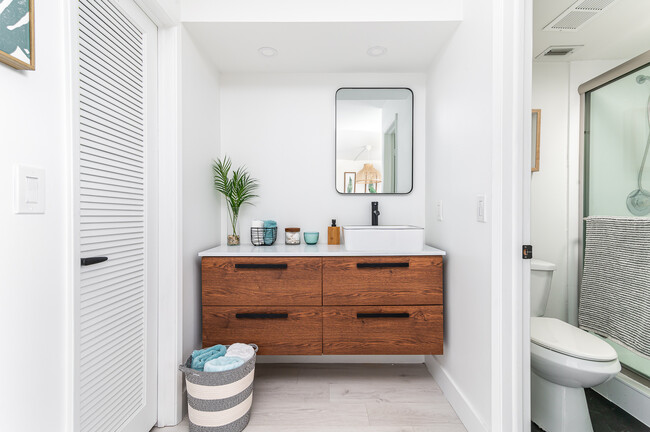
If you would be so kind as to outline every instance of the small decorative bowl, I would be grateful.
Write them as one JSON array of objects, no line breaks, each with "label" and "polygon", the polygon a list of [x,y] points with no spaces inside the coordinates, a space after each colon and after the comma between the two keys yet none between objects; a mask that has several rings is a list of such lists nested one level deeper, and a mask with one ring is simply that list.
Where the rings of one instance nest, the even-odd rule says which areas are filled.
[{"label": "small decorative bowl", "polygon": [[306,244],[312,245],[317,244],[317,243],[319,239],[319,232],[304,232],[304,239]]}]

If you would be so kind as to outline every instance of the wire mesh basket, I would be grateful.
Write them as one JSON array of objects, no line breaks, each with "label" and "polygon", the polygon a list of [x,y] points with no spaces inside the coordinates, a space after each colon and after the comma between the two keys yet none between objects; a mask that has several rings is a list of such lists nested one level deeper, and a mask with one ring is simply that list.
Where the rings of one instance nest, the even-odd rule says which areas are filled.
[{"label": "wire mesh basket", "polygon": [[273,245],[277,238],[277,227],[251,227],[251,241],[254,246],[268,246]]}]

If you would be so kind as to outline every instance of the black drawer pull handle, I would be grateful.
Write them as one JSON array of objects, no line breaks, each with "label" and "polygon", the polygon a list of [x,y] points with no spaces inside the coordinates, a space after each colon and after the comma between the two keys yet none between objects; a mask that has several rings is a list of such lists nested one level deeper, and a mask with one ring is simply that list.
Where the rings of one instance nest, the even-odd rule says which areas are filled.
[{"label": "black drawer pull handle", "polygon": [[407,313],[357,313],[357,317],[358,319],[367,318],[409,318],[411,314]]},{"label": "black drawer pull handle", "polygon": [[398,262],[396,263],[357,263],[357,268],[408,268],[410,263],[406,262]]},{"label": "black drawer pull handle", "polygon": [[288,264],[258,264],[239,263],[235,264],[235,269],[286,269],[288,268]]},{"label": "black drawer pull handle", "polygon": [[104,262],[108,260],[108,257],[90,257],[88,258],[81,258],[81,266],[88,266]]},{"label": "black drawer pull handle", "polygon": [[238,313],[235,315],[237,319],[288,319],[288,313]]}]

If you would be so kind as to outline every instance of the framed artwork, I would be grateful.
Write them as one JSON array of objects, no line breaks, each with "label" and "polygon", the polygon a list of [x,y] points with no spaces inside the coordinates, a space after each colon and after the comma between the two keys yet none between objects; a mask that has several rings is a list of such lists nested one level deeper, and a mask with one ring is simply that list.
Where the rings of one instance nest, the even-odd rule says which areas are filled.
[{"label": "framed artwork", "polygon": [[532,109],[532,119],[531,126],[532,131],[531,146],[531,171],[534,172],[539,171],[540,161],[540,143],[541,121],[541,109]]},{"label": "framed artwork", "polygon": [[0,1],[0,62],[4,63],[16,69],[25,70],[35,70],[34,31],[34,0],[20,0],[6,1]]},{"label": "framed artwork", "polygon": [[344,189],[345,193],[356,193],[356,172],[344,172]]}]

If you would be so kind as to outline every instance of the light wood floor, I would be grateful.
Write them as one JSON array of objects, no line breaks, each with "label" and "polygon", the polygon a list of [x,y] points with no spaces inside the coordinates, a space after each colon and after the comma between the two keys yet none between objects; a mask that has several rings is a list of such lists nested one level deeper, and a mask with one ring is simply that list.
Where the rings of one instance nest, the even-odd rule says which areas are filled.
[{"label": "light wood floor", "polygon": [[[465,432],[463,425],[424,365],[366,365],[348,364],[342,365],[320,364],[281,365],[275,364],[258,364],[256,368],[253,405],[251,419],[245,432],[434,432]],[[180,425],[170,428],[154,428],[151,432],[188,432],[187,417]]]}]

